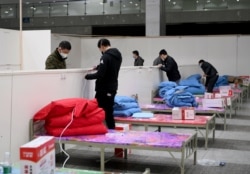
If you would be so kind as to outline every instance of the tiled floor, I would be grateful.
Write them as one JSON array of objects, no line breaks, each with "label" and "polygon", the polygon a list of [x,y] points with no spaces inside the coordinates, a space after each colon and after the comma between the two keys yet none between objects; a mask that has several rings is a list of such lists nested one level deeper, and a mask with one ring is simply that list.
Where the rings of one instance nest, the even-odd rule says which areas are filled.
[{"label": "tiled floor", "polygon": [[[219,174],[223,173],[228,174],[246,174],[250,173],[250,100],[245,100],[241,107],[237,112],[237,115],[233,115],[231,119],[227,118],[228,129],[224,131],[222,126],[223,122],[220,118],[216,119],[216,125],[215,142],[213,143],[210,134],[208,149],[205,151],[204,144],[204,140],[200,138],[198,142],[199,147],[198,149],[197,160],[206,159],[216,160],[225,162],[227,166],[214,168],[209,168],[199,165],[193,166],[191,159],[186,161],[186,173],[191,174]],[[136,150],[132,150],[132,152],[129,156],[128,162],[121,159],[112,160],[106,163],[106,169],[115,171],[133,173],[139,173],[148,167],[152,168],[151,173],[160,173],[164,174],[171,173],[171,174],[180,173],[178,165],[172,160],[171,156],[167,153],[148,151]],[[98,160],[99,158],[98,150],[91,147],[82,147],[78,146],[76,147],[69,147],[68,151],[72,158],[67,163],[67,167],[98,170],[99,166]],[[162,131],[172,131],[176,132],[185,131],[195,131],[191,129],[169,128],[162,128]],[[113,154],[113,149],[109,149],[106,156],[111,157]],[[133,126],[133,129],[139,130],[143,130],[144,128],[140,126]],[[62,164],[63,160],[58,157],[58,167]],[[156,127],[150,127],[150,130],[154,131]]]}]

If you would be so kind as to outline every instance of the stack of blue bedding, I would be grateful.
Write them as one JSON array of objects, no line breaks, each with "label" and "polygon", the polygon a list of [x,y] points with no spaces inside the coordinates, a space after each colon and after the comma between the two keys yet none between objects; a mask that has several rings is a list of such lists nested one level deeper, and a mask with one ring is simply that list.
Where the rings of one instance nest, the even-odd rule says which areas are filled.
[{"label": "stack of blue bedding", "polygon": [[125,117],[131,116],[135,113],[141,112],[141,110],[137,101],[135,98],[126,96],[117,96],[115,97],[114,110],[113,114],[114,116]]},{"label": "stack of blue bedding", "polygon": [[176,87],[171,89],[167,91],[163,98],[167,105],[171,107],[197,107],[198,105],[195,99],[195,98],[192,93],[191,93],[184,90],[188,87],[184,86],[178,86]]},{"label": "stack of blue bedding", "polygon": [[205,93],[205,87],[201,82],[201,78],[202,78],[200,74],[196,74],[192,75],[185,79],[180,81],[179,84],[181,86],[186,86],[188,87],[184,89],[186,90],[184,91],[189,92],[194,95],[203,94]]},{"label": "stack of blue bedding", "polygon": [[175,82],[167,81],[163,81],[165,82],[161,82],[158,87],[159,91],[158,90],[158,95],[162,98],[163,98],[166,92],[171,89],[175,88],[177,85]]}]

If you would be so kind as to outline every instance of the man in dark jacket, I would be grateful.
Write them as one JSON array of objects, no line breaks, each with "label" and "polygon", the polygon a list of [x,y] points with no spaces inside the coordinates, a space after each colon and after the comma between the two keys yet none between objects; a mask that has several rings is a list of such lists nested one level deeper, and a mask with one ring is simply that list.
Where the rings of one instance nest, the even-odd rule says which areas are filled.
[{"label": "man in dark jacket", "polygon": [[174,57],[172,57],[168,55],[166,50],[164,49],[162,49],[159,53],[161,60],[161,64],[158,64],[158,67],[163,71],[165,71],[169,81],[173,81],[174,82],[179,83],[179,81],[181,77],[180,73],[178,69],[178,66],[176,62],[173,58]]},{"label": "man in dark jacket", "polygon": [[63,42],[60,42],[58,47],[54,52],[50,54],[46,60],[45,65],[45,69],[66,69],[66,64],[65,60],[66,60],[71,49],[71,45],[70,42],[66,41],[61,41]]},{"label": "man in dark jacket", "polygon": [[97,99],[99,107],[103,108],[105,112],[105,114],[106,124],[109,129],[115,129],[115,122],[113,114],[113,111],[114,99],[117,92],[118,86],[118,77],[120,68],[122,61],[122,56],[120,52],[117,48],[111,48],[111,46],[110,41],[104,38],[99,40],[97,45],[99,49],[102,53],[103,54],[100,60],[100,64],[95,68],[96,72],[91,74],[88,74],[84,77],[88,80],[96,79],[95,87],[96,95],[95,93],[95,98]]},{"label": "man in dark jacket", "polygon": [[143,66],[144,60],[139,54],[140,53],[136,50],[135,50],[131,53],[133,53],[134,62],[134,66]]},{"label": "man in dark jacket", "polygon": [[203,71],[204,73],[203,77],[204,75],[206,78],[205,87],[207,88],[207,92],[212,93],[213,91],[213,89],[217,81],[219,76],[218,73],[218,72],[213,65],[208,62],[205,61],[201,59],[200,61],[199,59],[199,65]]}]

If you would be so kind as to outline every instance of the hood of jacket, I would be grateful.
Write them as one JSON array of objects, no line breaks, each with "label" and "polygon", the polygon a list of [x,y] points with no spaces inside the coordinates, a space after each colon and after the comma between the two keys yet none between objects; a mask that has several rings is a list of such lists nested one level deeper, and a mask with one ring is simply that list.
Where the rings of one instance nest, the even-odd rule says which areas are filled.
[{"label": "hood of jacket", "polygon": [[113,57],[120,60],[122,59],[122,56],[120,52],[117,48],[112,48],[108,49],[106,52],[105,50],[105,54],[111,55]]}]

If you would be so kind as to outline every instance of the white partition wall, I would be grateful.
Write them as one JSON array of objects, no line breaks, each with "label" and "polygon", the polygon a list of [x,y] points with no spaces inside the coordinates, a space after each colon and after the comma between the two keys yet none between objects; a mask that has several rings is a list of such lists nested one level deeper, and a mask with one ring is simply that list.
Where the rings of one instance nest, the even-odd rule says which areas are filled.
[{"label": "white partition wall", "polygon": [[238,60],[236,65],[237,69],[237,75],[250,75],[250,67],[249,69],[250,63],[250,56],[249,52],[250,48],[249,39],[250,41],[250,36],[239,36],[238,39],[238,49],[237,54]]},{"label": "white partition wall", "polygon": [[11,133],[10,131],[12,110],[12,77],[11,73],[1,73],[0,76],[0,84],[1,88],[0,93],[0,99],[1,103],[0,108],[1,113],[0,120],[0,157],[6,151],[10,151]]},{"label": "white partition wall", "polygon": [[50,30],[28,31],[22,31],[22,46],[20,40],[20,31],[5,29],[0,29],[0,39],[1,37],[0,48],[1,55],[0,64],[0,70],[21,70],[19,69],[28,70],[41,70],[45,69],[45,61],[47,57],[50,53],[51,43],[51,35]]},{"label": "white partition wall", "polygon": [[50,30],[34,30],[32,31],[23,31],[23,60],[23,64],[22,69],[25,70],[44,70],[45,68],[45,63],[46,59],[51,52],[51,34]]},{"label": "white partition wall", "polygon": [[1,38],[0,47],[1,58],[0,61],[0,70],[19,70],[20,68],[21,63],[20,60],[20,40],[19,31],[6,29],[0,29],[0,40]]},{"label": "white partition wall", "polygon": [[130,96],[137,94],[138,95],[139,103],[150,103],[151,101],[151,91],[157,88],[160,82],[159,69],[154,67],[141,67],[143,68],[135,67],[124,67],[120,69],[119,78],[119,83],[117,95]]},{"label": "white partition wall", "polygon": [[[116,47],[121,51],[123,58],[122,67],[133,66],[132,51],[136,49],[145,60],[144,65],[147,66],[152,66],[153,60],[158,56],[160,49],[166,49],[169,55],[175,59],[179,66],[193,64],[197,65],[199,60],[202,59],[206,60],[212,63],[218,70],[221,75],[234,75],[241,74],[241,70],[243,74],[249,73],[249,69],[245,67],[248,59],[245,58],[249,55],[248,50],[248,45],[250,45],[250,36],[226,35],[228,36],[187,36],[177,37],[179,36],[171,37],[152,37],[148,38],[144,37],[107,37],[110,39],[112,47]],[[100,57],[100,53],[96,46],[97,42],[100,38],[90,38],[84,37],[81,42],[82,60],[82,67],[86,68],[97,64]],[[242,70],[241,65],[243,65],[244,70]]]}]

